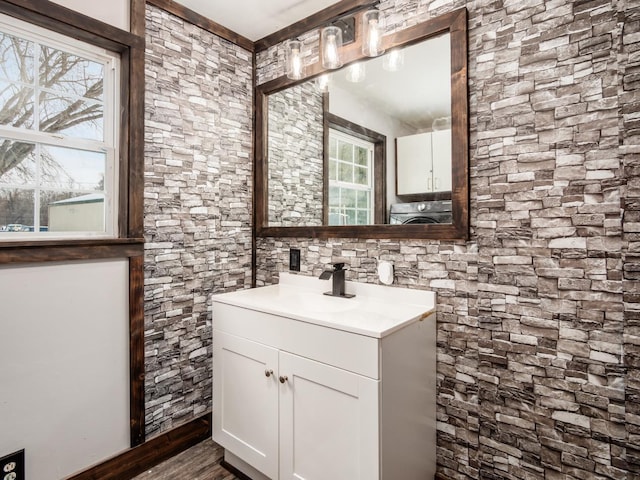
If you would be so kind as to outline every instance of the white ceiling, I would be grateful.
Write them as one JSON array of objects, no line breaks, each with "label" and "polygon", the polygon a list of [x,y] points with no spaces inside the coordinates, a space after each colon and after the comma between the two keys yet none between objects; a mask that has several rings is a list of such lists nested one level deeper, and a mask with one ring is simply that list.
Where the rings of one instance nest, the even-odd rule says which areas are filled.
[{"label": "white ceiling", "polygon": [[200,0],[177,0],[178,3],[253,41],[258,40],[281,29],[289,26],[339,1],[335,0]]}]

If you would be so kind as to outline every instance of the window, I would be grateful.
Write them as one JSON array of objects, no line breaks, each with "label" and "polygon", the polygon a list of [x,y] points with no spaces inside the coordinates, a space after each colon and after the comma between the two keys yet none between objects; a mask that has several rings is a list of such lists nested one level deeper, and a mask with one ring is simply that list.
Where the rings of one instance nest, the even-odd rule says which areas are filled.
[{"label": "window", "polygon": [[31,240],[56,238],[116,237],[117,233],[117,217],[118,99],[120,71],[119,55],[109,51],[0,14],[0,240]]},{"label": "window", "polygon": [[332,129],[329,132],[329,225],[368,225],[373,223],[373,166],[374,144]]}]

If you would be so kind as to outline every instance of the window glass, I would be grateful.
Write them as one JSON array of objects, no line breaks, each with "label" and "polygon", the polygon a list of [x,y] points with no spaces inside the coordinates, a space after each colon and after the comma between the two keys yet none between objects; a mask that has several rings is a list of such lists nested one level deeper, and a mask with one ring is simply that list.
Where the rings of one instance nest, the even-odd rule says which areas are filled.
[{"label": "window glass", "polygon": [[8,82],[23,83],[33,85],[34,81],[34,56],[35,46],[34,42],[8,34],[0,31],[0,79],[10,81]]},{"label": "window glass", "polygon": [[334,158],[330,158],[329,163],[329,179],[332,180],[336,180],[337,178],[337,162]]},{"label": "window glass", "polygon": [[7,185],[17,185],[15,186],[30,185],[35,186],[37,181],[36,144],[5,139],[0,138],[0,183]]},{"label": "window glass", "polygon": [[353,161],[353,145],[349,143],[343,142],[339,142],[339,159],[345,161],[352,163]]},{"label": "window glass", "polygon": [[0,240],[30,239],[100,235],[115,236],[117,169],[117,132],[114,127],[118,109],[117,83],[119,76],[119,59],[110,53],[76,40],[0,15]]},{"label": "window glass", "polygon": [[35,89],[32,87],[0,80],[0,125],[10,126],[20,128],[31,129],[35,127],[34,107]]},{"label": "window glass", "polygon": [[103,131],[104,114],[102,104],[50,93],[41,93],[40,98],[40,129],[44,132],[53,132],[79,138],[95,140],[102,140],[104,136]]},{"label": "window glass", "polygon": [[348,163],[340,162],[339,165],[339,170],[338,181],[345,182],[349,183],[353,182],[353,163]]},{"label": "window glass", "polygon": [[356,153],[355,164],[367,167],[368,165],[369,160],[368,155],[369,157],[369,151],[365,148],[357,145],[356,149]]},{"label": "window glass", "polygon": [[39,65],[39,82],[41,87],[47,89],[79,97],[102,100],[104,88],[104,64],[86,59],[58,49],[43,46],[40,50]]},{"label": "window glass", "polygon": [[42,177],[41,183],[43,187],[89,191],[104,191],[106,156],[103,152],[91,152],[60,147],[42,146],[42,165],[41,173]]},{"label": "window glass", "polygon": [[28,232],[28,228],[34,224],[34,190],[29,190],[0,187],[0,231],[13,233]]},{"label": "window glass", "polygon": [[373,143],[363,141],[356,137],[331,129],[329,135],[329,196],[328,200],[329,212],[328,225],[367,225],[372,223],[373,219],[372,199],[373,191],[372,179],[373,175]]}]

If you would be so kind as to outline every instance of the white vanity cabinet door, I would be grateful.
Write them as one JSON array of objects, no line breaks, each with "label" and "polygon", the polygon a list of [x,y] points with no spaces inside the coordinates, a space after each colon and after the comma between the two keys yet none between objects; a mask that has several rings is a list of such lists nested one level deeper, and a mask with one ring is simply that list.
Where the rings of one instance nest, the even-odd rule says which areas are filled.
[{"label": "white vanity cabinet door", "polygon": [[452,187],[452,144],[451,129],[432,132],[432,148],[433,170],[433,192],[451,191]]},{"label": "white vanity cabinet door", "polygon": [[214,330],[213,337],[214,367],[213,430],[214,440],[249,463],[272,479],[278,479],[278,350],[246,339]]},{"label": "white vanity cabinet door", "polygon": [[379,381],[295,355],[279,352],[280,377],[287,377],[280,387],[280,480],[369,480],[379,478]]}]

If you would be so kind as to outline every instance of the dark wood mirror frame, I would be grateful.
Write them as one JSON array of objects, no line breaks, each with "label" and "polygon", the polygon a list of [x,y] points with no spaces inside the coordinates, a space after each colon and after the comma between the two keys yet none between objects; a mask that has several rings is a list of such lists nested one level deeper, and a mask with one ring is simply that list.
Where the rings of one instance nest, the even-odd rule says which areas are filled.
[{"label": "dark wood mirror frame", "polygon": [[[307,66],[308,75],[304,80],[292,81],[283,76],[256,87],[255,96],[255,113],[256,117],[254,166],[255,178],[255,235],[261,237],[363,238],[414,239],[418,238],[433,239],[469,239],[469,181],[467,63],[467,11],[463,8],[445,14],[397,32],[384,36],[384,49],[389,49],[399,46],[406,46],[449,32],[451,44],[452,174],[452,193],[453,222],[448,224],[393,225],[383,224],[352,226],[316,226],[268,227],[268,154],[267,141],[268,95],[309,80],[322,73],[323,69],[319,63]],[[341,53],[345,66],[363,58],[361,51],[361,40],[357,37],[355,42],[343,48]]]}]

